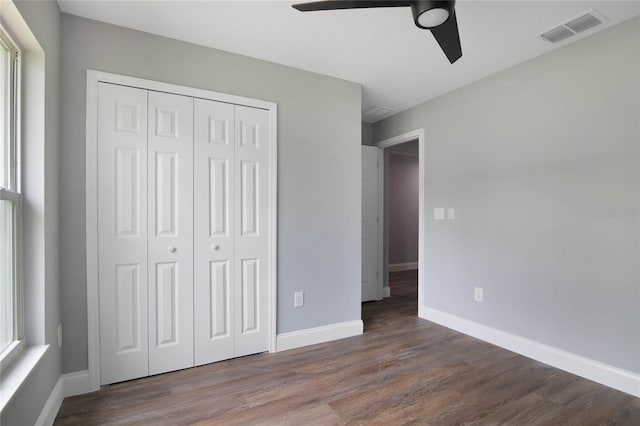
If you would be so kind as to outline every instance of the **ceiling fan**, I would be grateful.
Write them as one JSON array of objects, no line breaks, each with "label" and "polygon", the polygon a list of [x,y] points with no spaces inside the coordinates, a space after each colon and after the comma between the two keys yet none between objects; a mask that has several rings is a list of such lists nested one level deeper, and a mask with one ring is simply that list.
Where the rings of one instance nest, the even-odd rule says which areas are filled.
[{"label": "ceiling fan", "polygon": [[458,26],[454,8],[456,1],[438,0],[418,0],[414,1],[392,0],[329,0],[304,3],[292,5],[296,10],[305,12],[310,11],[367,8],[398,7],[411,7],[415,25],[419,28],[430,30],[451,64],[457,61],[462,55]]}]

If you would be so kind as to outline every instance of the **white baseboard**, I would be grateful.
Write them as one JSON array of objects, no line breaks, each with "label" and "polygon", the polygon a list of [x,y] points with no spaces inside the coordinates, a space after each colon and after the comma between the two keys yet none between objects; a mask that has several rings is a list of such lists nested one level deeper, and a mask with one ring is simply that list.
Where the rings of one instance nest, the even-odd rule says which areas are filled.
[{"label": "white baseboard", "polygon": [[280,334],[277,337],[277,351],[282,351],[307,346],[326,342],[363,334],[363,324],[362,320],[356,320],[354,321],[346,322],[297,331]]},{"label": "white baseboard", "polygon": [[554,367],[635,396],[640,398],[640,375],[630,371],[622,369],[557,348],[506,332],[434,309],[422,306],[418,315],[422,318],[496,345]]},{"label": "white baseboard", "polygon": [[86,393],[91,392],[92,390],[90,385],[89,374],[88,370],[87,370],[64,374],[62,377],[64,384],[64,396],[68,397]]},{"label": "white baseboard", "polygon": [[390,297],[391,293],[390,291],[390,287],[386,286],[388,287],[383,287],[383,298],[385,298]]},{"label": "white baseboard", "polygon": [[91,391],[89,383],[89,375],[87,370],[62,375],[57,381],[46,402],[35,424],[38,426],[51,426],[54,422],[64,398],[70,396],[86,393]]},{"label": "white baseboard", "polygon": [[62,377],[60,377],[50,394],[38,418],[35,423],[36,426],[51,426],[54,422],[61,405],[64,398],[64,382]]},{"label": "white baseboard", "polygon": [[402,271],[413,270],[418,269],[418,263],[417,261],[415,262],[401,263],[393,264],[389,264],[388,267],[388,271],[391,272],[397,272]]}]

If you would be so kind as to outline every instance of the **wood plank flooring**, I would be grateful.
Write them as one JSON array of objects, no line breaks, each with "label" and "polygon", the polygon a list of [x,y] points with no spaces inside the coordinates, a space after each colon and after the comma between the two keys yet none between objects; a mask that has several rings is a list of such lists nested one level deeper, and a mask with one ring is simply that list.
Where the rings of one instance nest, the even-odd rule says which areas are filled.
[{"label": "wood plank flooring", "polygon": [[273,354],[261,354],[108,386],[96,392],[65,399],[55,423],[59,425],[127,424],[146,425],[444,425],[465,424],[492,425],[500,424],[517,425],[640,425],[640,399],[572,375],[421,319],[417,318],[417,279],[415,271],[391,273],[391,299],[363,304],[364,335],[339,341]]}]

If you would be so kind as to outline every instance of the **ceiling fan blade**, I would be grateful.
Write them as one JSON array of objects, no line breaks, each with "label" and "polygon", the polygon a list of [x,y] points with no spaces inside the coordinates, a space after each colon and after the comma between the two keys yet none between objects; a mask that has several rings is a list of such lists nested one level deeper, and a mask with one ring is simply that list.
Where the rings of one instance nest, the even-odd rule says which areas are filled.
[{"label": "ceiling fan blade", "polygon": [[455,11],[452,16],[443,24],[437,27],[430,29],[433,35],[450,62],[452,64],[458,60],[462,56],[462,52],[456,16]]},{"label": "ceiling fan blade", "polygon": [[385,0],[329,0],[325,1],[316,1],[291,5],[296,9],[303,12],[310,11],[334,10],[343,9],[372,8],[393,7],[405,7],[411,5],[411,1]]}]

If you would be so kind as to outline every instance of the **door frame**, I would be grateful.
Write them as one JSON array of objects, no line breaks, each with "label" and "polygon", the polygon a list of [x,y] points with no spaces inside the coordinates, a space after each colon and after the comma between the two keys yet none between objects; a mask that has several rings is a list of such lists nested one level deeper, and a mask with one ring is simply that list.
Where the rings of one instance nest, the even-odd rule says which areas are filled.
[{"label": "door frame", "polygon": [[[418,141],[419,155],[419,208],[418,215],[419,219],[418,226],[418,317],[424,318],[423,310],[425,290],[424,283],[425,249],[425,207],[424,186],[425,166],[424,161],[425,155],[424,142],[424,128],[419,128],[375,143],[372,145],[382,149],[392,147],[392,146],[416,140]],[[388,265],[383,265],[383,287],[386,290],[384,296],[387,297],[391,294],[386,294],[388,290],[389,274]],[[384,242],[386,239],[384,233],[385,223],[387,219],[383,213],[380,223],[383,229],[380,240],[381,250],[384,250]],[[379,186],[379,198],[384,204],[384,185]],[[381,165],[382,177],[386,172],[384,160]],[[388,287],[384,287],[385,282]]]},{"label": "door frame", "polygon": [[98,287],[98,183],[97,172],[98,112],[97,108],[98,96],[98,83],[102,82],[188,96],[267,110],[269,114],[271,144],[269,150],[269,189],[268,194],[270,206],[267,226],[269,231],[269,270],[267,287],[268,293],[268,340],[269,352],[276,352],[277,296],[277,103],[206,90],[93,70],[87,70],[86,125],[86,256],[87,270],[87,317],[88,339],[88,365],[89,391],[99,390],[100,386],[99,306]]}]

